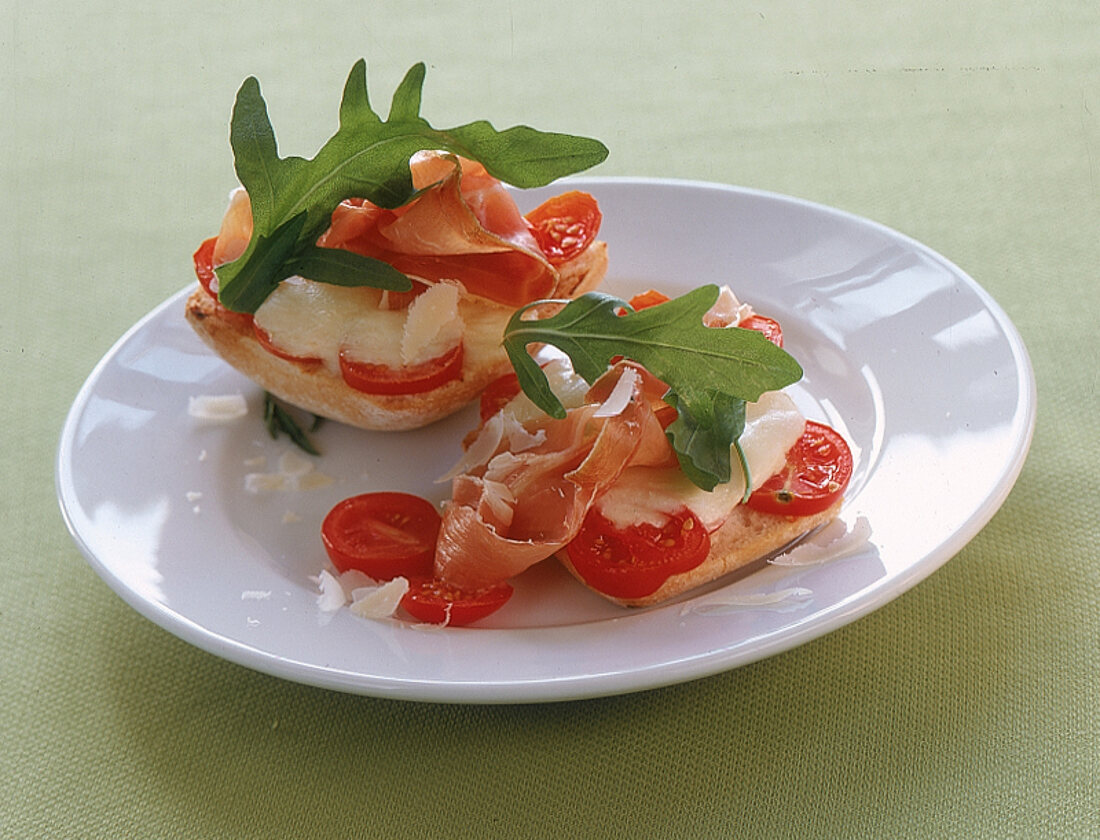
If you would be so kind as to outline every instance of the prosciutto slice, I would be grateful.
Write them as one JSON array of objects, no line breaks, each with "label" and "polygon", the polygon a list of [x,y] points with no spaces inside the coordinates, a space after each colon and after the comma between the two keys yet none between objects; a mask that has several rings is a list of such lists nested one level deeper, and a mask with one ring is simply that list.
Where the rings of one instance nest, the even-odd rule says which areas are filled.
[{"label": "prosciutto slice", "polygon": [[548,420],[541,426],[547,437],[539,446],[517,453],[499,450],[487,463],[453,479],[451,500],[445,508],[435,556],[435,574],[443,580],[462,589],[475,590],[513,577],[568,544],[576,535],[592,503],[628,466],[667,463],[672,454],[654,409],[653,379],[632,364],[621,362],[592,387],[591,397],[609,394],[620,377],[631,376],[632,393],[624,408],[611,416],[600,416],[600,402],[593,401],[569,412],[564,420]]},{"label": "prosciutto slice", "polygon": [[427,191],[406,206],[391,211],[357,198],[342,202],[333,213],[330,229],[320,238],[318,245],[344,249],[383,260],[408,275],[433,283],[446,279],[459,280],[470,293],[514,307],[553,295],[559,275],[543,254],[509,192],[477,162],[441,153],[419,153],[410,163],[414,186]]}]

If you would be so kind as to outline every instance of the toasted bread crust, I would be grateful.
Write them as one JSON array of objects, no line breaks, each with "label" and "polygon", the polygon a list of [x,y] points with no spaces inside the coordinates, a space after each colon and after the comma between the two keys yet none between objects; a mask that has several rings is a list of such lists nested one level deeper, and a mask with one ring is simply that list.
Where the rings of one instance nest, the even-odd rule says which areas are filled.
[{"label": "toasted bread crust", "polygon": [[[619,599],[597,592],[601,597],[623,606],[651,606],[661,603],[726,575],[763,558],[834,518],[838,515],[842,503],[839,499],[833,506],[818,514],[802,517],[791,517],[759,512],[744,505],[735,507],[730,516],[711,536],[711,550],[703,563],[690,571],[672,576],[657,590],[649,596],[635,599]],[[556,557],[581,583],[585,583],[569,560],[566,551],[561,550]]]},{"label": "toasted bread crust", "polygon": [[[464,365],[461,377],[426,393],[401,395],[366,394],[347,385],[340,374],[320,364],[305,364],[280,358],[269,352],[257,341],[247,320],[226,311],[199,286],[186,301],[185,317],[205,343],[229,364],[277,397],[317,415],[365,429],[390,431],[414,429],[448,416],[476,398],[490,382],[510,371],[511,366],[503,349]],[[560,278],[557,295],[574,297],[597,287],[607,271],[607,243],[596,242],[575,259],[559,267]],[[496,304],[485,302],[485,306],[500,310],[500,318],[489,320],[503,327],[509,312]]]}]

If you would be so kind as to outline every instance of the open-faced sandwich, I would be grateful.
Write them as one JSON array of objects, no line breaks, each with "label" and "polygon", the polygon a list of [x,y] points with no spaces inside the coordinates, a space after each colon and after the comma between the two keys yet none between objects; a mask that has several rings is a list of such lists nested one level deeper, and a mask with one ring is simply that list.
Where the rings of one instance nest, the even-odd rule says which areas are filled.
[{"label": "open-faced sandwich", "polygon": [[[556,557],[584,586],[625,607],[662,603],[766,556],[836,516],[852,472],[852,456],[843,438],[829,426],[807,420],[783,389],[802,377],[801,367],[784,349],[780,325],[738,302],[730,290],[709,285],[672,300],[652,291],[627,302],[599,293],[587,294],[548,316],[521,310],[510,321],[503,340],[516,372],[492,383],[482,397],[481,425],[467,438],[464,456],[449,475],[453,491],[440,516],[425,500],[397,493],[365,494],[344,501],[329,514],[321,532],[337,570],[358,569],[374,579],[407,578],[402,608],[421,620],[459,624],[477,620],[505,603],[512,591],[509,581],[533,565]],[[540,364],[526,350],[531,345],[563,351]]]},{"label": "open-faced sandwich", "polygon": [[419,116],[424,65],[414,65],[396,90],[387,120],[377,115],[368,102],[365,63],[358,62],[350,74],[341,100],[339,130],[312,159],[280,158],[258,82],[249,78],[238,92],[229,133],[240,187],[232,193],[217,236],[205,241],[194,255],[200,284],[186,302],[186,317],[197,332],[222,358],[276,396],[318,415],[368,429],[410,429],[446,416],[477,397],[487,385],[510,369],[499,338],[517,308],[545,298],[572,298],[599,285],[607,266],[606,244],[596,239],[602,215],[593,197],[570,190],[523,216],[504,183],[524,188],[541,186],[601,162],[608,152],[598,141],[519,126],[500,131],[483,121],[441,131]]}]

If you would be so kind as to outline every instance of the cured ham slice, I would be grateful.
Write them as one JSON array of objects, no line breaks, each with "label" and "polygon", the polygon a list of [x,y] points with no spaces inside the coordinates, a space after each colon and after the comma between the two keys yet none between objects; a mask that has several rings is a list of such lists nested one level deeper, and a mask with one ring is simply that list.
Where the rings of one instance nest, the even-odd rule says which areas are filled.
[{"label": "cured ham slice", "polygon": [[[444,510],[435,559],[435,574],[447,583],[473,591],[509,579],[556,552],[574,538],[594,500],[630,465],[666,463],[671,453],[654,410],[654,379],[625,361],[615,366],[589,391],[593,401],[568,412],[566,420],[546,422],[542,428],[547,437],[541,444],[517,454],[501,449],[485,463],[453,479],[452,498]],[[601,398],[612,393],[621,377],[631,377],[631,396],[620,412],[601,417]]]},{"label": "cured ham slice", "polygon": [[409,275],[430,282],[457,280],[472,294],[514,307],[554,294],[558,275],[538,246],[516,204],[503,185],[477,162],[440,153],[419,153],[410,163],[414,187],[427,190],[410,204],[388,211],[356,198],[341,203],[333,213],[331,227],[317,243],[324,247],[341,248],[382,260]]}]

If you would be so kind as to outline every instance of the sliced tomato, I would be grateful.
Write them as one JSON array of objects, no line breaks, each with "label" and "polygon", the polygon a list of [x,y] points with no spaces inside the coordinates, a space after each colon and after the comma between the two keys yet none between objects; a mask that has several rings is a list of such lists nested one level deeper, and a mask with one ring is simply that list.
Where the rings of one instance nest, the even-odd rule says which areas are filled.
[{"label": "sliced tomato", "polygon": [[193,256],[195,271],[200,284],[212,297],[217,298],[217,294],[213,287],[216,277],[213,266],[213,255],[218,237],[215,236],[203,241]]},{"label": "sliced tomato", "polygon": [[687,508],[683,508],[659,528],[647,523],[639,523],[620,530],[594,507],[588,513],[576,537],[566,548],[569,559],[580,577],[594,589],[612,597],[630,599],[644,597],[653,593],[672,575],[689,571],[703,562],[710,550],[710,538],[702,522]]},{"label": "sliced tomato", "polygon": [[269,333],[253,320],[252,327],[254,336],[259,344],[268,352],[282,359],[304,365],[311,366],[320,364],[321,360],[315,357],[305,357],[292,354],[280,348],[273,340]]},{"label": "sliced tomato", "polygon": [[441,522],[440,514],[430,502],[418,496],[396,492],[377,492],[359,495],[345,499],[332,508],[323,521],[321,529],[322,542],[334,566],[341,572],[356,569],[377,580],[389,580],[397,576],[417,576],[430,574],[433,566],[436,542]]},{"label": "sliced tomato", "polygon": [[502,583],[472,592],[459,589],[431,576],[409,578],[409,588],[401,601],[401,607],[414,618],[421,622],[454,626],[463,626],[484,618],[497,610],[507,602],[513,593],[511,585]]},{"label": "sliced tomato", "polygon": [[196,275],[202,288],[213,298],[217,305],[220,315],[245,327],[251,324],[253,319],[251,314],[230,310],[221,305],[214,287],[216,279],[213,263],[213,256],[218,237],[214,236],[204,241],[194,253],[193,258]]},{"label": "sliced tomato", "polygon": [[365,393],[383,395],[393,395],[422,393],[433,390],[461,376],[463,360],[463,346],[460,342],[444,353],[423,363],[398,368],[354,360],[341,350],[339,358],[343,380],[352,388]]},{"label": "sliced tomato", "polygon": [[853,460],[849,447],[841,435],[830,427],[808,420],[804,433],[788,453],[786,466],[753,493],[747,503],[749,507],[762,512],[792,516],[807,516],[826,510],[845,492],[852,474]]},{"label": "sliced tomato", "polygon": [[633,296],[629,301],[631,307],[636,311],[654,306],[668,301],[670,299],[667,295],[655,290],[651,289]]},{"label": "sliced tomato", "polygon": [[526,215],[526,220],[540,248],[552,265],[559,265],[582,253],[596,239],[602,220],[602,216],[595,198],[581,191],[570,191],[550,199]]},{"label": "sliced tomato", "polygon": [[739,322],[737,326],[741,328],[753,330],[760,332],[770,341],[777,346],[783,348],[783,341],[782,330],[778,322],[770,318],[756,314],[754,314]]},{"label": "sliced tomato", "polygon": [[508,373],[489,383],[482,393],[480,400],[480,420],[484,423],[499,411],[516,396],[521,390],[518,377],[515,373]]}]

